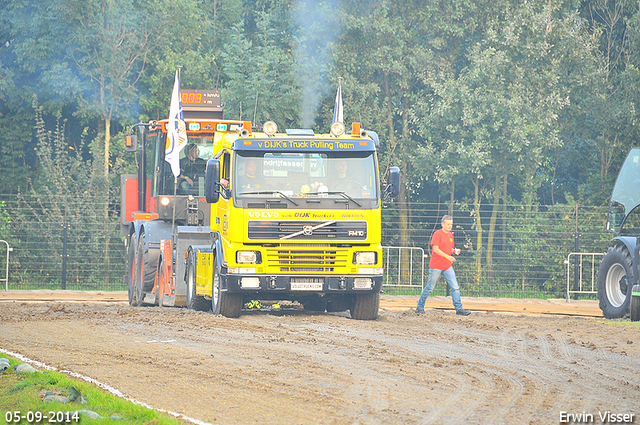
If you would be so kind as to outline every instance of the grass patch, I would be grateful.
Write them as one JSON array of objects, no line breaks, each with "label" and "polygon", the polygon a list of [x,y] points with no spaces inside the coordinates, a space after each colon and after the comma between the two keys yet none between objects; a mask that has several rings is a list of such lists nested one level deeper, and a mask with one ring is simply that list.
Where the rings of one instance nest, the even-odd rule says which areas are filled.
[{"label": "grass patch", "polygon": [[[0,423],[7,423],[27,424],[36,423],[48,424],[52,414],[57,416],[56,423],[109,424],[128,424],[175,425],[185,423],[169,415],[155,411],[118,397],[87,382],[74,379],[62,373],[53,371],[39,371],[31,373],[17,373],[13,367],[23,362],[0,352],[0,357],[8,358],[11,366],[0,375]],[[43,397],[46,392],[57,394],[63,398],[70,396],[72,387],[79,391],[86,400],[85,405],[79,402],[43,401]],[[91,418],[81,413],[77,417],[72,417],[73,413],[84,409],[97,413],[103,418]],[[23,415],[29,415],[29,422],[26,418],[17,421],[14,412],[19,412]],[[46,416],[49,420],[37,421],[38,417]]]},{"label": "grass patch", "polygon": [[640,321],[633,322],[629,319],[628,318],[626,319],[603,319],[602,318],[601,323],[605,324],[610,325],[629,328],[635,328],[639,330],[640,330]]}]

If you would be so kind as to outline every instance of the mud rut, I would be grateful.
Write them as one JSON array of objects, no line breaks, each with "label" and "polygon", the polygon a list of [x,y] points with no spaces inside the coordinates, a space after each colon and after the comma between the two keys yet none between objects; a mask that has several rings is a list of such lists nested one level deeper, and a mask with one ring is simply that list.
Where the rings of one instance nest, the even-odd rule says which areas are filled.
[{"label": "mud rut", "polygon": [[561,412],[593,414],[598,424],[598,412],[631,413],[640,422],[640,330],[604,319],[474,312],[469,318],[458,317],[450,311],[430,310],[425,314],[383,312],[377,321],[355,321],[346,314],[313,314],[297,311],[247,313],[238,320],[175,308],[132,308],[125,304],[85,303],[57,303],[0,303],[0,347],[56,367],[80,373],[112,386],[128,396],[158,408],[178,412],[204,422],[227,424],[445,424],[532,424],[559,423]]}]

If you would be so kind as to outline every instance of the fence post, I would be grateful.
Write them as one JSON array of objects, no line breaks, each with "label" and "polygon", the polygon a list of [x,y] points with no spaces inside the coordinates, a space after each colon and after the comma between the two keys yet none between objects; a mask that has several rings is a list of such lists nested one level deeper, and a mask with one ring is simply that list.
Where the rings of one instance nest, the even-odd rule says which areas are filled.
[{"label": "fence post", "polygon": [[64,291],[66,289],[67,267],[67,251],[68,237],[67,233],[68,225],[68,209],[65,205],[65,213],[63,223],[63,239],[62,262],[62,279],[61,286]]}]

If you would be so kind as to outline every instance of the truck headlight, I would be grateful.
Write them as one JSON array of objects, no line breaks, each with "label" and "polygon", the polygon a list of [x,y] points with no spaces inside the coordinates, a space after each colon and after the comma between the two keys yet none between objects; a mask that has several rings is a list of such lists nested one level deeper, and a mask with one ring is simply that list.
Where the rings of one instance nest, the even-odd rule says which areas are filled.
[{"label": "truck headlight", "polygon": [[334,137],[338,137],[345,133],[345,127],[343,123],[336,121],[331,125],[330,132]]},{"label": "truck headlight", "polygon": [[260,259],[259,253],[254,251],[237,251],[236,256],[236,262],[239,264],[260,264],[259,258]]},{"label": "truck headlight", "polygon": [[354,255],[354,264],[359,265],[375,265],[377,261],[376,256],[376,252],[356,252]]},{"label": "truck headlight", "polygon": [[273,136],[277,131],[277,124],[272,121],[268,121],[264,123],[263,128],[263,132],[269,136]]}]

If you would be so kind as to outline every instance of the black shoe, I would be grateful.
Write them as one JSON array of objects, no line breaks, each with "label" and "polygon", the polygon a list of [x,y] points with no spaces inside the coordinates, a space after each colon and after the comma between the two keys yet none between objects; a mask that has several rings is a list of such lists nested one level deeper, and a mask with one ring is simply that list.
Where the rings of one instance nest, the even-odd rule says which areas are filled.
[{"label": "black shoe", "polygon": [[417,309],[416,307],[415,313],[419,315],[424,314],[425,314],[425,310],[423,309]]},{"label": "black shoe", "polygon": [[457,315],[466,316],[470,315],[471,313],[470,311],[463,309],[459,309],[455,311]]}]

